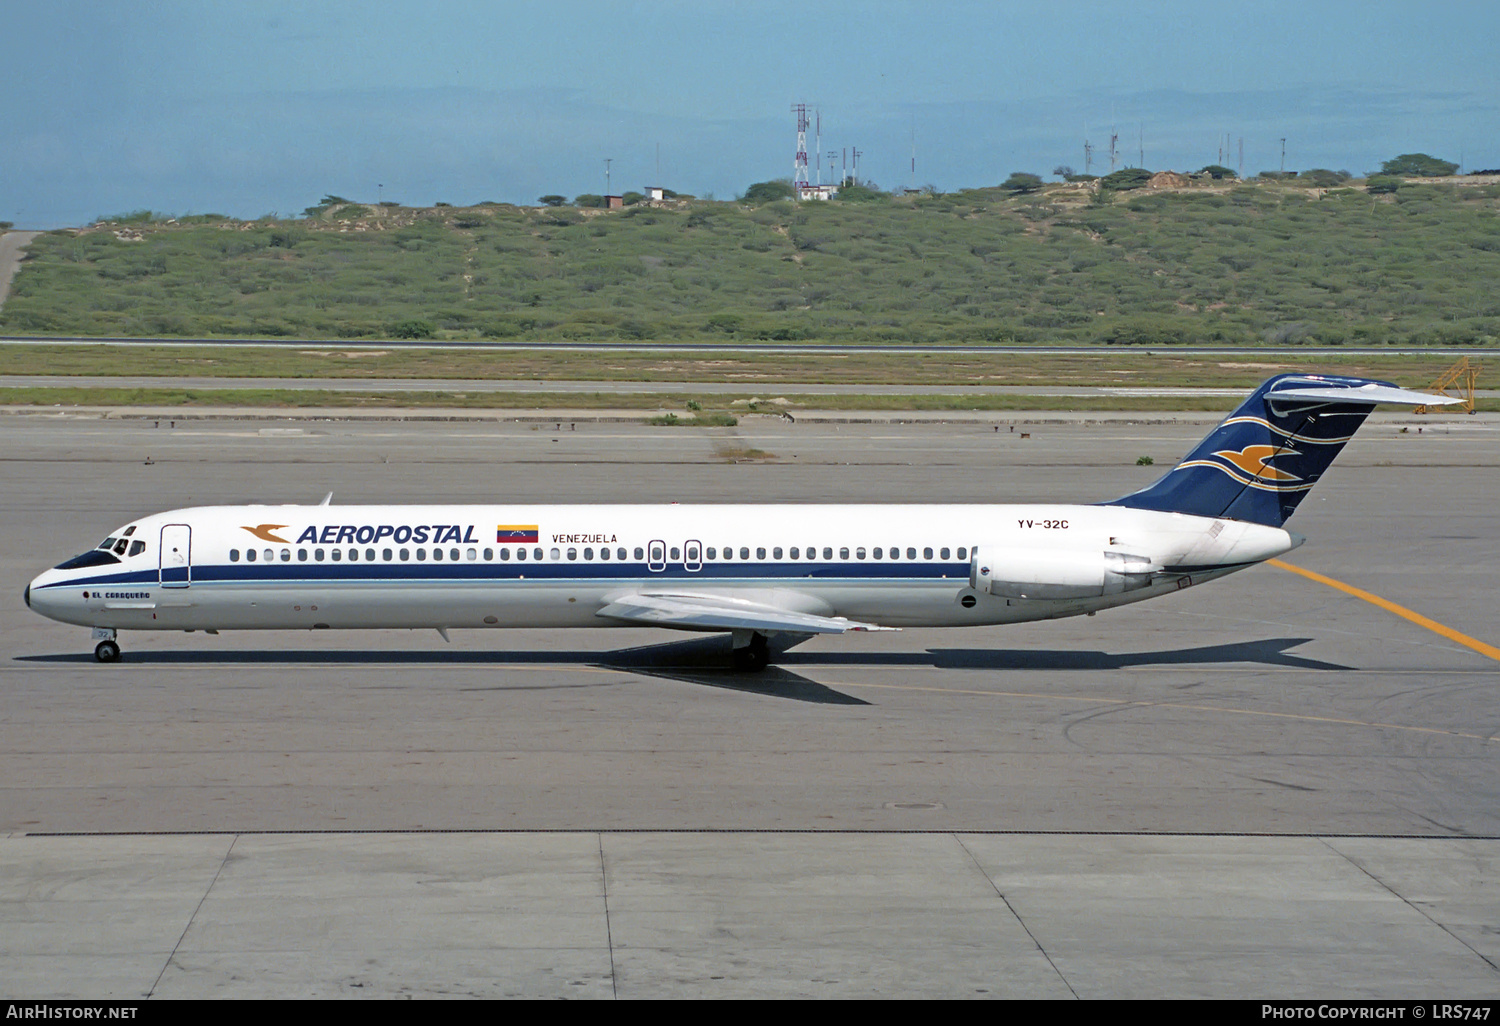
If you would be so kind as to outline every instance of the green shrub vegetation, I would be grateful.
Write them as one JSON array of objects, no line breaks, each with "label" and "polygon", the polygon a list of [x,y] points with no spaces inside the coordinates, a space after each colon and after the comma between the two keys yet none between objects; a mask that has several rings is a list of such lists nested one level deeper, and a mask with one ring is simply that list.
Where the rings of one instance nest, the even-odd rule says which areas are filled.
[{"label": "green shrub vegetation", "polygon": [[1393,194],[1371,195],[1357,185],[1314,192],[1298,181],[1201,180],[1181,190],[1101,188],[1099,184],[1057,184],[1018,194],[1004,187],[896,197],[880,194],[859,203],[796,203],[753,186],[743,203],[687,201],[606,211],[569,206],[375,207],[328,196],[309,219],[238,221],[208,216],[168,221],[146,211],[83,229],[48,232],[34,240],[0,317],[0,332],[44,335],[354,339],[684,340],[996,343],[1088,342],[1152,347],[1182,344],[1494,344],[1500,335],[1500,188],[1407,182]]},{"label": "green shrub vegetation", "polygon": [[1382,174],[1415,177],[1444,177],[1453,175],[1458,170],[1458,164],[1437,158],[1424,153],[1403,154],[1382,163]]}]

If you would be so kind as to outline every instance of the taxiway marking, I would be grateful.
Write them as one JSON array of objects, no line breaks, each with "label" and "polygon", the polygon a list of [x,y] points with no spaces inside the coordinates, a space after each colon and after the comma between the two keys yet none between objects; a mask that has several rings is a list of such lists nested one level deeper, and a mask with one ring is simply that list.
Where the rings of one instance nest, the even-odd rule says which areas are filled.
[{"label": "taxiway marking", "polygon": [[1371,593],[1309,570],[1272,558],[1268,563],[1366,601],[1492,659],[1500,660],[1500,649],[1468,636],[1420,614]]}]

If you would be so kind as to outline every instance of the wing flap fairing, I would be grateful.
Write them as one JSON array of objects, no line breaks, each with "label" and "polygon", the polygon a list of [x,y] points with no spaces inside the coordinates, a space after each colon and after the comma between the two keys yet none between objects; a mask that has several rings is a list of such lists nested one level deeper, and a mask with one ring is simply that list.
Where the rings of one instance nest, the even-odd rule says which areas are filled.
[{"label": "wing flap fairing", "polygon": [[837,617],[823,616],[782,607],[708,594],[682,593],[631,593],[619,596],[596,612],[596,616],[643,625],[686,630],[709,631],[740,630],[804,634],[839,634],[852,631],[878,631],[899,629]]}]

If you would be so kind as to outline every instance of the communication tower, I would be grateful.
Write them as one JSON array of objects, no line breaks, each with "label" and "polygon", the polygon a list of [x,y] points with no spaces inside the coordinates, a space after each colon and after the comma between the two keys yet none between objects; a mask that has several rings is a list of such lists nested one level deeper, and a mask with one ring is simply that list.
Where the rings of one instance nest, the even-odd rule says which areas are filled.
[{"label": "communication tower", "polygon": [[794,175],[793,186],[800,197],[802,189],[810,185],[808,150],[806,136],[809,123],[806,103],[792,105],[791,111],[797,116],[797,148],[794,163]]}]

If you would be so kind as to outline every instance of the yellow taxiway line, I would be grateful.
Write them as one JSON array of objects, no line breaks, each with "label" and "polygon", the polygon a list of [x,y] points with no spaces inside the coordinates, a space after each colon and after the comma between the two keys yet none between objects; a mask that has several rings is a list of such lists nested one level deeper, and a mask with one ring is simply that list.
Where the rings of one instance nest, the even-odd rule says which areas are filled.
[{"label": "yellow taxiway line", "polygon": [[1373,594],[1315,572],[1272,558],[1267,563],[1325,585],[1370,603],[1492,659],[1500,660],[1500,649],[1468,636],[1420,614]]}]

